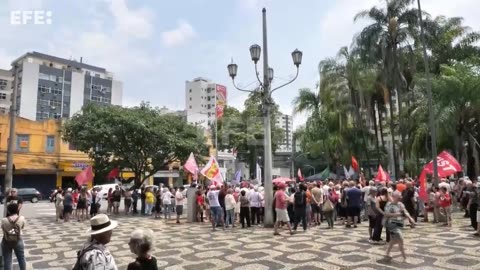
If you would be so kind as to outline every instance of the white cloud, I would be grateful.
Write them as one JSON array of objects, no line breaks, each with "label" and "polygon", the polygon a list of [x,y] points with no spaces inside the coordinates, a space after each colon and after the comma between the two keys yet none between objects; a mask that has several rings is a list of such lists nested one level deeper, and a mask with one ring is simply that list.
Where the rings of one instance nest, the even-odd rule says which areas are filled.
[{"label": "white cloud", "polygon": [[177,26],[176,28],[162,33],[162,40],[165,46],[170,47],[172,47],[185,44],[188,41],[196,36],[195,30],[193,28],[187,21],[179,21]]},{"label": "white cloud", "polygon": [[137,38],[148,38],[152,35],[154,27],[152,22],[153,18],[152,12],[146,8],[140,8],[135,10],[129,9],[127,5],[126,0],[110,0],[110,9],[114,18],[116,26],[116,30],[121,34],[123,34]]}]

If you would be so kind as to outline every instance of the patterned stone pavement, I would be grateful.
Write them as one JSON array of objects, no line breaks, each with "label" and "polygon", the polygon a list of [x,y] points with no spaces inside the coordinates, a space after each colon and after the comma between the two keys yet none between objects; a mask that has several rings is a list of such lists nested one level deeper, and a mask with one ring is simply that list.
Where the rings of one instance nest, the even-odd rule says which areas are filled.
[{"label": "patterned stone pavement", "polygon": [[[328,230],[316,228],[291,236],[285,231],[282,236],[273,237],[272,231],[257,227],[245,230],[238,228],[212,232],[208,224],[165,224],[163,220],[141,217],[124,217],[111,217],[119,222],[119,226],[114,232],[109,248],[112,252],[120,269],[126,269],[126,265],[134,259],[127,245],[130,233],[136,228],[140,227],[153,229],[156,234],[154,256],[158,259],[159,269],[186,269],[191,270],[214,269],[371,269],[457,269],[480,269],[479,244],[480,239],[473,238],[471,229],[467,227],[467,220],[457,216],[452,229],[430,224],[419,224],[418,228],[405,230],[404,235],[406,239],[407,263],[401,263],[399,252],[394,249],[394,261],[387,263],[382,260],[386,246],[369,245],[366,240],[368,234],[365,222],[355,229],[348,229],[338,226],[333,230]],[[76,252],[87,238],[84,232],[88,227],[88,222],[79,223],[57,224],[49,216],[29,220],[24,235],[27,259],[32,269],[70,269],[76,258]]]}]

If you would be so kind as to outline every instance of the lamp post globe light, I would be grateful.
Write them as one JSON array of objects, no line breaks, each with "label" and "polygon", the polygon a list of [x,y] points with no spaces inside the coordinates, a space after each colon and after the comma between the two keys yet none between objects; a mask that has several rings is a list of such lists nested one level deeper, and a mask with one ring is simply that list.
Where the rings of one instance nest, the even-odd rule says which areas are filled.
[{"label": "lamp post globe light", "polygon": [[[271,130],[270,111],[272,103],[271,100],[271,96],[273,92],[295,81],[299,73],[299,67],[302,61],[303,53],[297,49],[291,52],[293,63],[296,67],[296,76],[288,82],[275,88],[271,89],[271,83],[274,77],[274,69],[268,66],[267,26],[266,17],[266,10],[264,7],[262,11],[263,41],[263,80],[260,79],[257,69],[257,64],[262,54],[262,47],[256,44],[252,45],[249,49],[251,58],[254,63],[256,75],[258,81],[263,92],[262,98],[262,102],[264,126],[264,170],[265,210],[264,224],[266,227],[270,227],[274,225],[272,205],[273,201],[272,166],[272,151]],[[227,66],[229,75],[232,79],[233,86],[239,91],[250,92],[254,92],[256,91],[241,89],[235,83],[235,78],[237,74],[238,66],[233,62]]]}]

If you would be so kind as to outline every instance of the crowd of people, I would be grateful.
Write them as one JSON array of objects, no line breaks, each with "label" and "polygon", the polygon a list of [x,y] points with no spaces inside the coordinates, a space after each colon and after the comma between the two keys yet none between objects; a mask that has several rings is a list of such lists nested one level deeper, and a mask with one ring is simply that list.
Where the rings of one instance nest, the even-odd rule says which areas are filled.
[{"label": "crowd of people", "polygon": [[[428,187],[428,200],[422,200],[419,195],[419,188],[413,179],[400,179],[394,183],[388,182],[366,181],[362,178],[358,181],[333,181],[306,183],[280,183],[274,186],[272,210],[275,222],[273,235],[279,235],[282,227],[286,227],[290,234],[295,234],[300,223],[304,232],[315,227],[330,230],[338,226],[355,229],[359,223],[368,221],[368,242],[375,245],[388,244],[386,251],[386,258],[391,261],[390,252],[397,244],[402,256],[406,260],[402,231],[408,226],[403,221],[407,220],[412,230],[422,216],[424,222],[442,223],[447,228],[452,226],[452,209],[455,207],[465,212],[464,218],[469,218],[476,237],[480,235],[480,178],[473,181],[465,177],[458,180],[441,179],[439,185]],[[154,188],[150,186],[142,187],[138,190],[124,190],[119,186],[115,186],[105,196],[95,187],[89,192],[85,186],[73,191],[70,187],[65,190],[59,188],[53,196],[58,220],[62,219],[66,222],[72,219],[83,220],[90,219],[89,240],[79,252],[75,269],[116,269],[114,259],[106,247],[117,224],[109,219],[109,215],[132,215],[139,214],[169,220],[172,213],[176,213],[176,222],[180,223],[186,198],[186,193],[183,187],[172,189],[165,187]],[[195,209],[197,222],[210,222],[213,230],[238,227],[245,228],[263,225],[265,210],[265,191],[263,187],[243,182],[239,185],[211,185],[207,187],[195,186]],[[13,187],[6,196],[7,214],[1,224],[3,232],[2,253],[5,269],[12,269],[12,253],[16,254],[20,270],[26,269],[25,248],[21,235],[26,223],[25,218],[19,214],[23,204]],[[156,259],[151,255],[153,244],[153,232],[149,230],[136,230],[132,233],[129,245],[131,250],[138,258],[128,266],[128,270],[145,269],[157,269]],[[108,207],[100,213],[101,201],[105,197]],[[123,213],[119,212],[123,198]],[[385,231],[385,240],[381,237]],[[323,224],[327,225],[323,228],[319,227]]]}]

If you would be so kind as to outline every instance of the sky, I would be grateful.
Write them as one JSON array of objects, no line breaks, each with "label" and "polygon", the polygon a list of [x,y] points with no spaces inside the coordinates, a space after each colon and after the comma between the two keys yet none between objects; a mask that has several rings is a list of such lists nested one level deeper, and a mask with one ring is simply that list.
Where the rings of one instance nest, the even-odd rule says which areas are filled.
[{"label": "sky", "polygon": [[[82,57],[84,63],[103,67],[114,73],[116,78],[124,83],[123,106],[136,106],[142,101],[149,101],[152,105],[177,110],[185,110],[185,81],[198,77],[208,78],[217,83],[227,86],[228,105],[241,109],[248,94],[234,89],[226,67],[232,60],[239,65],[236,83],[243,88],[255,88],[257,80],[248,50],[251,44],[262,44],[262,25],[261,8],[267,7],[269,64],[275,71],[274,86],[285,83],[296,73],[290,53],[297,48],[303,52],[303,60],[298,78],[294,83],[275,92],[273,97],[284,114],[292,114],[292,102],[300,88],[314,88],[319,79],[317,64],[323,59],[334,56],[341,46],[350,46],[353,38],[369,21],[354,22],[353,17],[358,12],[376,5],[381,5],[384,0],[183,0],[176,1],[156,0],[0,0],[0,68],[8,69],[12,61],[28,51],[36,51],[61,57],[78,60]],[[423,9],[433,16],[442,15],[464,17],[466,25],[472,26],[474,30],[480,30],[480,17],[478,13],[478,0],[422,0]],[[11,12],[32,10],[50,12],[50,24],[11,24]],[[298,126],[305,122],[305,115],[294,115],[294,126]]]}]

